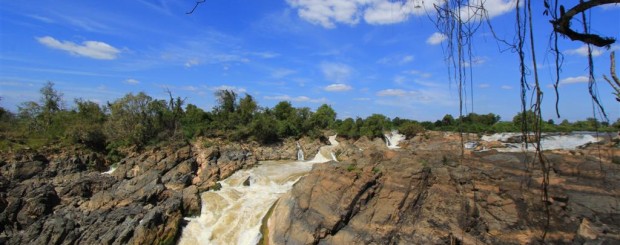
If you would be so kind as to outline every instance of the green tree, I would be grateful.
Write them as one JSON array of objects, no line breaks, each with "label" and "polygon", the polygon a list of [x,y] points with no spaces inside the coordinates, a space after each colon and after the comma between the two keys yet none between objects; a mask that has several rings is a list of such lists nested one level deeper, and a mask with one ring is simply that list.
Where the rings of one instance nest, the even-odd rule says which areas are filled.
[{"label": "green tree", "polygon": [[244,98],[240,99],[238,109],[239,116],[242,124],[244,125],[250,123],[252,120],[258,108],[258,104],[257,103],[251,95],[247,94],[246,93]]},{"label": "green tree", "polygon": [[317,110],[309,119],[310,123],[311,124],[313,129],[319,129],[319,130],[331,128],[334,124],[336,119],[336,113],[332,108],[332,107],[326,104],[322,104]]},{"label": "green tree", "polygon": [[105,149],[106,139],[103,129],[103,125],[106,119],[106,116],[103,110],[97,103],[90,101],[86,101],[82,99],[76,99],[75,103],[77,107],[77,112],[73,113],[69,120],[65,123],[69,125],[66,129],[65,134],[71,143],[75,143],[82,144],[96,150],[101,150]]},{"label": "green tree", "polygon": [[63,94],[54,88],[54,83],[49,81],[40,89],[41,97],[41,113],[42,119],[46,127],[49,127],[52,123],[53,118],[55,113],[56,113],[63,109]]},{"label": "green tree", "polygon": [[250,134],[253,140],[266,144],[272,143],[277,141],[278,137],[276,128],[272,126],[276,124],[276,120],[274,116],[268,114],[271,113],[261,113],[254,119],[250,125]]},{"label": "green tree", "polygon": [[384,115],[378,114],[372,114],[371,116],[367,117],[364,121],[363,125],[360,129],[360,136],[366,136],[371,139],[377,137],[383,137],[384,132],[389,129],[388,126],[389,126],[388,119]]},{"label": "green tree", "polygon": [[182,129],[185,137],[190,138],[206,134],[208,130],[210,123],[212,119],[211,115],[203,110],[192,104],[188,104],[185,109],[185,113],[181,121]]},{"label": "green tree", "polygon": [[274,106],[273,111],[274,114],[277,120],[288,120],[293,117],[296,113],[296,110],[289,101],[282,101],[280,102]]},{"label": "green tree", "polygon": [[140,146],[145,145],[149,139],[151,139],[155,133],[155,128],[153,124],[154,113],[153,109],[158,106],[151,105],[153,99],[145,93],[141,92],[135,95],[130,93],[121,98],[116,100],[112,103],[108,103],[108,107],[110,112],[109,119],[106,121],[104,131],[108,139],[115,144],[123,145],[134,144]]},{"label": "green tree", "polygon": [[442,118],[441,123],[442,125],[440,126],[451,126],[455,124],[455,120],[453,116],[451,114],[447,114]]},{"label": "green tree", "polygon": [[404,123],[398,128],[399,132],[409,138],[413,137],[425,131],[424,127],[421,124],[414,122],[409,121],[409,122]]},{"label": "green tree", "polygon": [[354,120],[351,118],[347,118],[338,126],[337,131],[338,135],[345,137],[354,138],[358,138],[359,136],[359,131]]},{"label": "green tree", "polygon": [[238,106],[236,101],[238,96],[234,91],[230,90],[219,90],[215,92],[215,96],[219,105],[215,108],[216,112],[221,113],[234,113]]},{"label": "green tree", "polygon": [[525,123],[530,126],[528,126],[528,130],[532,130],[533,126],[537,123],[537,121],[540,123],[542,119],[538,119],[538,118],[535,112],[531,110],[529,110],[525,112],[526,113],[520,112],[514,116],[512,121],[514,125],[520,127]]},{"label": "green tree", "polygon": [[30,131],[38,131],[42,130],[42,126],[39,117],[42,111],[42,107],[37,103],[33,101],[22,102],[18,107],[18,116],[21,120],[23,122],[27,125]]}]

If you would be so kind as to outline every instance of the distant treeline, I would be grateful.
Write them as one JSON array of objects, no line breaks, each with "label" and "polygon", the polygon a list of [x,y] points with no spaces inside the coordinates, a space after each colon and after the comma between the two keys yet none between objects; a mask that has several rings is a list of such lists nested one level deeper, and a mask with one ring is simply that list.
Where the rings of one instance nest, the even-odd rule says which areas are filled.
[{"label": "distant treeline", "polygon": [[[114,101],[101,105],[91,101],[76,99],[72,108],[66,108],[62,93],[56,90],[53,83],[49,82],[40,90],[41,96],[39,102],[31,101],[25,102],[18,106],[18,113],[13,113],[0,106],[0,150],[23,147],[37,148],[46,145],[68,145],[79,144],[96,150],[105,151],[113,158],[120,147],[141,147],[171,140],[190,140],[198,136],[217,137],[235,141],[255,141],[265,144],[273,143],[289,137],[298,138],[305,136],[319,138],[324,130],[333,130],[341,136],[351,138],[367,137],[371,138],[380,137],[387,131],[395,129],[410,137],[426,130],[459,131],[481,133],[506,132],[522,131],[522,121],[528,121],[527,125],[533,125],[537,120],[533,112],[519,113],[509,122],[501,121],[499,116],[491,113],[484,115],[472,113],[456,119],[449,114],[434,122],[427,121],[421,122],[396,117],[392,119],[380,114],[374,114],[364,119],[358,118],[337,119],[336,113],[329,105],[323,104],[314,112],[309,107],[295,108],[287,101],[280,102],[272,108],[260,107],[254,98],[248,94],[241,96],[233,91],[223,89],[214,93],[218,104],[210,111],[206,111],[192,104],[188,104],[180,97],[173,97],[170,91],[168,100],[157,100],[141,92],[136,94],[130,93]],[[553,120],[540,121],[544,131],[620,131],[620,119],[612,125],[590,118],[585,121],[569,123],[566,119],[557,125]]]}]

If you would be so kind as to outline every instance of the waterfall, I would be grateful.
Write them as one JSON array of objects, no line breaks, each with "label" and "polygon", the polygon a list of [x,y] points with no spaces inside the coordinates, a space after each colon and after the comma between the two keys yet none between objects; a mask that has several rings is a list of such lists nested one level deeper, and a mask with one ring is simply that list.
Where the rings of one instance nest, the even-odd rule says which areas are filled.
[{"label": "waterfall", "polygon": [[117,168],[117,164],[112,164],[114,165],[111,165],[109,170],[104,172],[101,173],[103,174],[107,174],[109,175],[113,173]]},{"label": "waterfall", "polygon": [[[601,141],[603,139],[595,137],[595,132],[574,132],[567,134],[557,134],[547,133],[541,135],[541,146],[543,150],[572,150],[584,145]],[[525,150],[525,143],[508,143],[509,139],[513,137],[521,136],[521,133],[499,133],[491,135],[486,135],[481,137],[481,141],[500,141],[506,148],[497,148],[495,149],[501,152],[519,152]],[[531,151],[535,150],[535,146],[533,142],[529,142],[527,151]]]},{"label": "waterfall", "polygon": [[333,161],[338,162],[336,155],[332,152],[330,152],[330,154],[332,158]]},{"label": "waterfall", "polygon": [[386,146],[390,149],[396,149],[400,148],[398,145],[400,141],[404,140],[407,137],[404,135],[397,132],[399,131],[395,130],[394,130],[387,134],[388,133],[384,134],[384,135],[386,142]]},{"label": "waterfall", "polygon": [[[261,221],[275,201],[290,190],[294,184],[311,170],[314,163],[328,162],[334,160],[332,149],[339,143],[334,138],[330,137],[331,145],[322,146],[313,161],[291,161],[287,162],[275,161],[262,162],[259,166],[238,171],[226,179],[219,182],[223,188],[217,191],[209,191],[201,193],[202,206],[201,215],[197,217],[185,218],[189,222],[183,229],[179,242],[182,245],[207,244],[257,244],[261,236],[260,229]],[[244,184],[250,176],[251,185]],[[331,153],[332,159],[328,157]]]},{"label": "waterfall", "polygon": [[305,160],[304,153],[300,144],[298,143],[300,142],[296,142],[297,152],[297,160],[299,161],[303,161]]},{"label": "waterfall", "polygon": [[319,150],[315,156],[311,161],[312,162],[320,163],[321,162],[336,161],[337,163],[337,159],[333,151],[335,147],[336,147],[340,144],[339,143],[336,139],[337,135],[333,135],[328,138],[330,143],[330,145],[322,146]]}]

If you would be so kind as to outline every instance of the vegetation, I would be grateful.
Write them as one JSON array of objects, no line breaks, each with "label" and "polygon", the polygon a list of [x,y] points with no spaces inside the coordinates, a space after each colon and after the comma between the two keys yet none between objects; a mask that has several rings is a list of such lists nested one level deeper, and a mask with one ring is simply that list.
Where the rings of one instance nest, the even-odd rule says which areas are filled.
[{"label": "vegetation", "polygon": [[534,112],[519,113],[510,121],[500,121],[500,117],[492,113],[482,115],[473,113],[455,119],[452,115],[446,115],[440,120],[433,122],[397,118],[392,119],[380,114],[374,114],[364,119],[356,118],[337,119],[337,114],[328,104],[321,105],[314,113],[309,107],[296,108],[288,101],[279,102],[272,108],[260,107],[254,98],[248,93],[241,97],[233,91],[225,90],[215,92],[218,104],[210,111],[206,111],[192,104],[185,105],[185,100],[178,97],[174,98],[171,93],[168,101],[155,99],[144,93],[128,94],[104,105],[81,99],[76,99],[72,108],[67,109],[61,92],[56,90],[53,83],[49,82],[40,90],[41,97],[39,101],[28,101],[21,104],[16,114],[0,107],[0,149],[25,148],[36,148],[47,145],[72,145],[79,144],[98,151],[105,152],[112,161],[122,158],[121,150],[128,147],[141,147],[169,140],[190,140],[198,136],[216,137],[237,141],[255,141],[265,144],[277,142],[289,137],[298,138],[306,136],[316,138],[321,137],[324,130],[332,130],[342,137],[354,139],[362,137],[374,138],[383,137],[384,133],[396,129],[408,137],[413,137],[427,130],[458,131],[481,133],[508,132],[520,132],[522,121],[526,120],[528,125],[540,123],[544,131],[568,132],[573,131],[620,131],[620,119],[611,125],[592,118],[571,123],[565,120],[558,124],[551,120],[545,121],[537,118]]}]

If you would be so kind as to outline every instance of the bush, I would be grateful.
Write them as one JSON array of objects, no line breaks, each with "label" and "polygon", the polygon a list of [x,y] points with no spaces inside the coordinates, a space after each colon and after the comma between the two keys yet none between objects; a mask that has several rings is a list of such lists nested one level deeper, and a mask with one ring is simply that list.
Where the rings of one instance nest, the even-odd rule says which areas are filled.
[{"label": "bush", "polygon": [[425,131],[424,127],[418,123],[412,122],[407,122],[403,124],[398,128],[399,132],[409,138],[411,138]]}]

